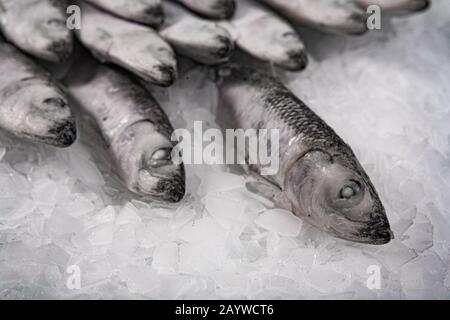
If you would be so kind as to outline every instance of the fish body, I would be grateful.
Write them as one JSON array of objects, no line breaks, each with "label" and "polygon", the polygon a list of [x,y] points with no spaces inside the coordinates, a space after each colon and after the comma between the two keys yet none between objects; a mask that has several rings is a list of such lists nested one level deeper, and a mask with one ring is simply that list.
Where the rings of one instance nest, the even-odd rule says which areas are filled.
[{"label": "fish body", "polygon": [[364,9],[366,9],[371,5],[376,5],[380,7],[384,12],[401,13],[420,12],[429,8],[431,4],[431,0],[356,0],[356,3]]},{"label": "fish body", "polygon": [[205,17],[213,19],[226,19],[230,18],[233,14],[236,6],[235,0],[176,0],[180,3],[191,10]]},{"label": "fish body", "polygon": [[[218,83],[221,105],[219,110],[230,118],[235,128],[250,129],[279,129],[279,139],[280,168],[277,173],[265,178],[278,187],[276,198],[277,203],[313,225],[337,237],[358,242],[374,244],[383,244],[390,241],[392,234],[384,208],[373,185],[351,149],[327,124],[275,78],[243,66],[231,66],[221,72],[221,78]],[[261,166],[251,166],[256,173],[261,173]]]},{"label": "fish body", "polygon": [[185,191],[185,177],[183,164],[174,164],[170,157],[174,145],[171,139],[173,129],[166,115],[150,93],[123,72],[107,66],[97,64],[92,61],[78,64],[77,70],[82,70],[80,76],[71,76],[67,79],[69,91],[81,115],[84,132],[94,133],[86,139],[100,159],[104,160],[118,178],[130,191],[153,200],[177,202],[183,198]]},{"label": "fish body", "polygon": [[140,77],[144,80],[160,86],[170,86],[176,80],[177,74],[177,62],[175,54],[173,50],[169,44],[159,36],[157,32],[150,28],[109,15],[88,4],[80,2],[82,15],[82,29],[75,31],[78,37],[85,47],[89,49],[100,61],[112,63],[118,65]]},{"label": "fish body", "polygon": [[70,109],[64,92],[50,77],[49,73],[37,65],[30,59],[10,45],[0,41],[0,127],[18,137],[32,141],[44,143],[58,147],[68,147],[76,140],[76,131],[75,120]]},{"label": "fish body", "polygon": [[166,22],[159,30],[162,37],[171,44],[178,53],[200,63],[210,65],[227,62],[234,48],[234,44],[231,36],[228,31],[217,23],[199,18],[191,14],[183,8],[175,4],[166,1],[163,8],[166,13]]},{"label": "fish body", "polygon": [[73,47],[73,32],[66,27],[66,13],[67,3],[63,0],[59,1],[47,0],[0,0],[0,28],[4,36],[17,47],[29,54],[35,57],[55,63],[59,63],[65,61],[71,54]]},{"label": "fish body", "polygon": [[125,19],[156,27],[162,24],[164,20],[164,14],[162,10],[161,0],[113,0],[115,1],[107,0],[84,0],[96,6]]},{"label": "fish body", "polygon": [[278,66],[289,70],[296,71],[302,70],[306,67],[308,60],[304,44],[296,30],[286,21],[282,18],[268,9],[254,1],[248,0],[241,0],[235,14],[230,22],[223,23],[232,35],[238,47],[255,58],[272,63]]},{"label": "fish body", "polygon": [[294,21],[323,31],[332,33],[355,34],[361,34],[367,32],[366,16],[364,11],[357,6],[353,1],[345,0],[257,0],[268,5],[278,12]]}]

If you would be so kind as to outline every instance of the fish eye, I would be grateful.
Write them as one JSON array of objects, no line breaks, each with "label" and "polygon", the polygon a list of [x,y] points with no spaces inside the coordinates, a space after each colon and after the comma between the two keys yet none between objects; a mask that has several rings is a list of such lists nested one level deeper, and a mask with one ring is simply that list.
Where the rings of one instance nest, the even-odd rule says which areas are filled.
[{"label": "fish eye", "polygon": [[154,152],[149,160],[147,160],[147,164],[153,168],[157,168],[169,165],[171,163],[172,159],[171,155],[172,149],[168,148],[163,148],[159,149]]},{"label": "fish eye", "polygon": [[171,149],[165,148],[161,149],[160,149],[154,152],[152,156],[152,160],[159,161],[170,161],[171,159]]},{"label": "fish eye", "polygon": [[358,195],[361,191],[361,186],[359,182],[352,180],[350,182],[343,187],[340,191],[340,198],[342,199],[346,199],[348,200]]}]

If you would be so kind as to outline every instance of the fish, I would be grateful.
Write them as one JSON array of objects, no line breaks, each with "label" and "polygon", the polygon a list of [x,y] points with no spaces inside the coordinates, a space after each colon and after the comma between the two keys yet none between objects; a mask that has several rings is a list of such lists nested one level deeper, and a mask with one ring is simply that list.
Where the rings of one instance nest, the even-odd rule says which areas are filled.
[{"label": "fish", "polygon": [[196,13],[205,17],[213,19],[229,19],[233,14],[235,10],[236,6],[235,0],[175,0],[191,10]]},{"label": "fish", "polygon": [[124,71],[113,66],[108,66],[97,63],[92,57],[76,63],[74,72],[69,73],[65,81],[71,98],[74,102],[75,109],[79,112],[83,133],[87,135],[85,139],[96,155],[109,167],[116,178],[131,192],[150,200],[174,203],[181,201],[185,193],[185,173],[183,164],[173,161],[171,157],[174,144],[171,140],[173,129],[167,116],[150,93]]},{"label": "fish", "polygon": [[356,35],[363,34],[368,31],[366,13],[352,1],[346,0],[257,0],[273,8],[274,10],[296,22],[329,33]]},{"label": "fish", "polygon": [[223,22],[223,26],[232,34],[237,47],[252,56],[260,60],[269,62],[282,68],[293,71],[299,71],[306,68],[308,61],[308,57],[304,44],[296,30],[286,21],[275,13],[254,1],[241,0],[235,14],[230,22]]},{"label": "fish", "polygon": [[0,29],[6,39],[25,52],[37,58],[45,60],[54,63],[63,63],[70,55],[73,48],[73,32],[66,27],[66,13],[67,3],[63,0],[59,1],[49,0],[0,0]]},{"label": "fish", "polygon": [[159,30],[161,36],[172,45],[176,52],[193,60],[199,63],[209,65],[219,64],[228,61],[230,56],[234,49],[234,43],[231,36],[228,31],[217,23],[199,18],[191,14],[179,5],[168,2],[163,2],[163,8],[166,13],[166,22]]},{"label": "fish", "polygon": [[143,80],[159,86],[166,87],[172,85],[175,81],[177,77],[177,61],[175,53],[170,45],[163,39],[159,35],[155,30],[145,26],[118,18],[102,11],[86,3],[78,2],[80,6],[82,15],[82,28],[76,31],[75,33],[82,44],[91,51],[94,56],[102,62],[106,62],[115,64],[127,70],[141,78]]},{"label": "fish", "polygon": [[366,9],[371,5],[376,5],[380,7],[383,11],[387,12],[398,13],[402,13],[421,12],[427,10],[431,5],[431,0],[356,0],[356,3],[364,9]]},{"label": "fish", "polygon": [[71,110],[65,93],[61,87],[51,78],[49,73],[14,47],[0,39],[0,128],[18,137],[33,142],[44,143],[52,146],[64,148],[70,146],[76,139],[76,128],[75,119]]},{"label": "fish", "polygon": [[116,15],[122,18],[155,27],[160,26],[164,20],[164,14],[162,9],[161,0],[113,0],[115,1],[107,0],[84,0],[91,4]]},{"label": "fish", "polygon": [[[344,142],[330,126],[308,107],[276,78],[261,71],[237,64],[219,67],[217,72],[218,78],[217,82],[220,104],[217,118],[222,120],[225,114],[234,128],[279,130],[279,146],[280,164],[278,172],[263,179],[273,186],[274,202],[282,208],[289,210],[308,223],[338,238],[356,242],[379,245],[388,243],[393,237],[385,209],[373,184],[349,145]],[[251,165],[249,170],[257,176],[261,174],[261,165]],[[274,145],[274,141],[269,141],[267,145]]]}]

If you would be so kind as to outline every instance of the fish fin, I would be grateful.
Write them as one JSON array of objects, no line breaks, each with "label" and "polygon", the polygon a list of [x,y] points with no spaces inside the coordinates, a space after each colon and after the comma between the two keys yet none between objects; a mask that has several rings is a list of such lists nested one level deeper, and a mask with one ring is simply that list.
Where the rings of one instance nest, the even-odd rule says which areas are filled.
[{"label": "fish fin", "polygon": [[247,179],[246,186],[249,191],[259,194],[268,199],[274,200],[277,196],[283,189],[274,181],[270,177],[266,177],[259,174],[250,168],[249,164],[242,167],[246,173]]}]

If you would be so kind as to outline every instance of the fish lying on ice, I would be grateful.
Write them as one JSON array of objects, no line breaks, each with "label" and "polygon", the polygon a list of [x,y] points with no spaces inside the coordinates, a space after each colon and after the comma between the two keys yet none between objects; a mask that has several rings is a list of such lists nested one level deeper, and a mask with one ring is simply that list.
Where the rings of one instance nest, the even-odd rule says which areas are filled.
[{"label": "fish lying on ice", "polygon": [[361,34],[367,32],[366,13],[353,2],[348,0],[257,0],[265,3],[281,14],[291,19],[296,22],[327,32],[349,34]]},{"label": "fish lying on ice", "polygon": [[230,22],[223,22],[222,24],[233,36],[235,42],[238,47],[255,58],[272,63],[283,68],[294,71],[302,70],[307,66],[308,58],[306,53],[304,44],[295,29],[286,21],[268,9],[252,0],[241,0],[238,6],[235,14]]},{"label": "fish lying on ice", "polygon": [[235,0],[176,0],[191,10],[205,17],[216,19],[226,19],[230,18],[233,14],[236,6]]},{"label": "fish lying on ice", "polygon": [[[390,241],[393,236],[384,208],[373,185],[351,149],[329,126],[283,85],[273,77],[243,66],[231,66],[221,72],[218,84],[221,104],[218,118],[222,119],[220,112],[228,116],[236,128],[249,129],[280,129],[280,168],[277,174],[265,178],[276,187],[275,199],[277,203],[313,225],[337,237],[357,242],[373,244],[384,244]],[[261,166],[250,166],[257,173],[261,173]]]},{"label": "fish lying on ice", "polygon": [[162,37],[172,45],[179,54],[186,56],[199,63],[211,65],[226,62],[234,49],[234,44],[231,36],[228,31],[216,23],[196,17],[180,6],[169,2],[164,2],[164,10],[166,14],[166,22],[159,30]]},{"label": "fish lying on ice", "polygon": [[431,0],[356,0],[356,3],[364,9],[368,8],[371,5],[378,5],[383,11],[397,13],[421,12],[429,8],[431,4]]},{"label": "fish lying on ice", "polygon": [[162,10],[161,0],[112,0],[84,0],[96,6],[125,19],[126,19],[145,24],[156,27],[162,24],[164,20],[164,14]]},{"label": "fish lying on ice", "polygon": [[73,34],[66,26],[66,13],[67,3],[63,0],[59,1],[49,0],[0,0],[0,28],[5,38],[22,50],[36,57],[50,62],[59,63],[64,61],[70,56],[73,46]]},{"label": "fish lying on ice", "polygon": [[114,63],[135,74],[144,80],[160,86],[170,86],[176,80],[177,74],[177,62],[175,54],[173,50],[169,44],[159,36],[157,32],[150,28],[112,16],[92,6],[85,3],[79,2],[81,7],[82,19],[82,29],[75,31],[78,37],[84,46],[90,50],[100,61]]},{"label": "fish lying on ice", "polygon": [[49,73],[37,65],[30,59],[13,47],[0,40],[0,127],[5,130],[17,136],[31,141],[44,143],[58,147],[68,147],[76,140],[76,130],[75,121],[64,93],[50,77]]},{"label": "fish lying on ice", "polygon": [[174,146],[171,137],[173,130],[168,118],[150,93],[123,72],[88,60],[85,65],[77,64],[76,71],[70,74],[67,80],[69,92],[74,100],[74,105],[79,108],[81,114],[80,123],[87,132],[95,132],[89,136],[89,140],[95,153],[106,162],[118,178],[130,191],[153,200],[177,202],[183,198],[185,191],[185,177],[183,165],[173,163],[171,159],[171,153]]}]

